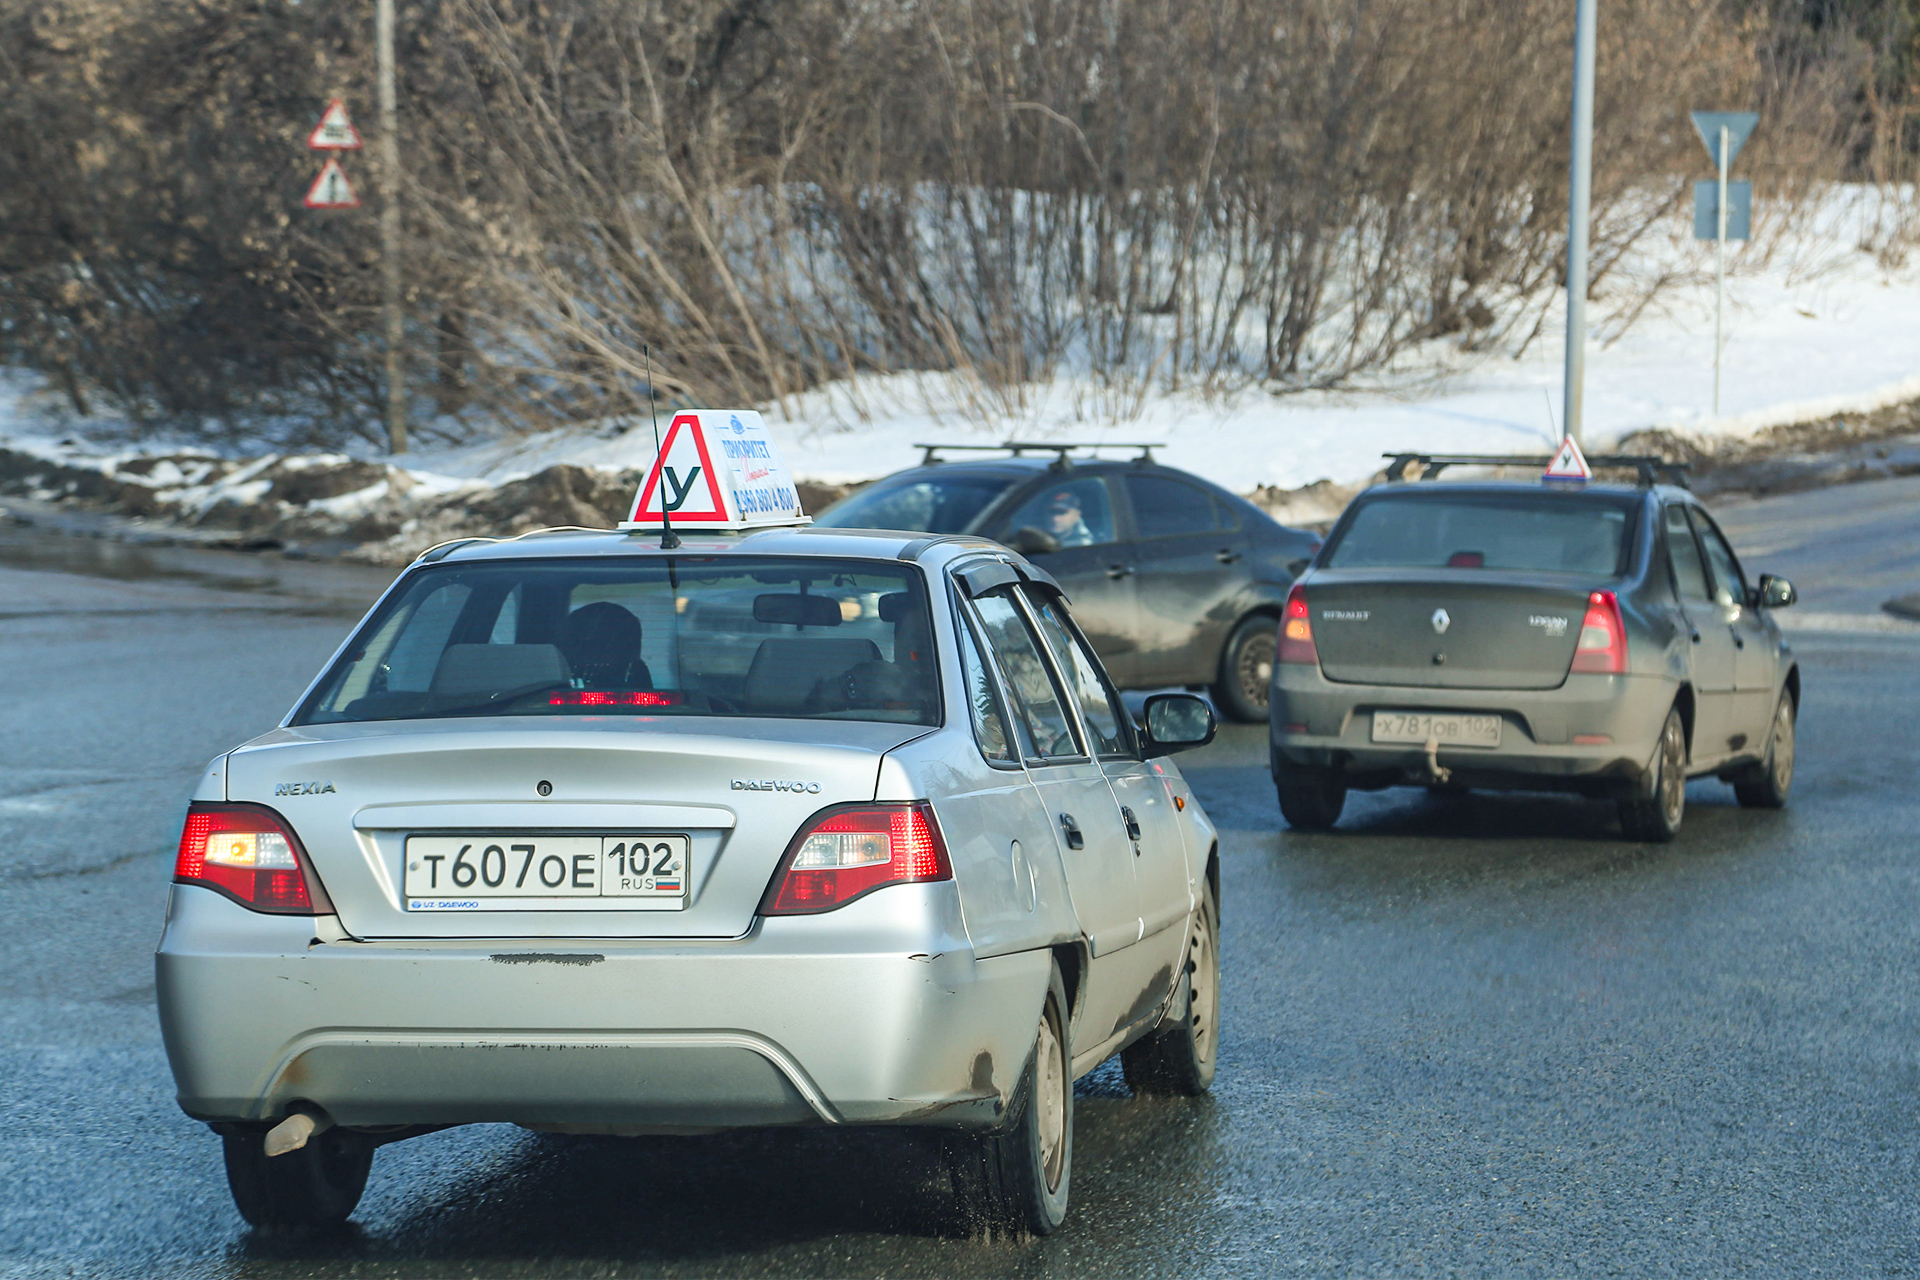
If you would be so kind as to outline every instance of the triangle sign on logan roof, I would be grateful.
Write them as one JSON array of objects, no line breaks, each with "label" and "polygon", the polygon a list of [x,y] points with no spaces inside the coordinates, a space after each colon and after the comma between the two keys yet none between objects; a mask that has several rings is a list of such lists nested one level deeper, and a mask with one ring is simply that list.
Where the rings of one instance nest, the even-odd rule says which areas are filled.
[{"label": "triangle sign on logan roof", "polygon": [[622,528],[658,528],[663,526],[662,503],[675,528],[714,530],[805,524],[812,522],[802,511],[792,477],[758,413],[750,410],[685,410],[674,415]]},{"label": "triangle sign on logan roof", "polygon": [[1570,436],[1564,438],[1558,451],[1543,474],[1544,480],[1584,483],[1592,480],[1593,472],[1577,443]]}]

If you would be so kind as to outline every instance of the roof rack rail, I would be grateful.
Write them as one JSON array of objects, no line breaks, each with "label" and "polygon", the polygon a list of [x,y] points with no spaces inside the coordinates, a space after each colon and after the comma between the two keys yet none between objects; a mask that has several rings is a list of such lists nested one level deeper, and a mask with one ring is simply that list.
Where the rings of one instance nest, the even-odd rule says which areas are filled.
[{"label": "roof rack rail", "polygon": [[[1407,468],[1416,461],[1421,467],[1420,480],[1436,479],[1449,466],[1525,466],[1543,470],[1553,462],[1552,456],[1491,455],[1457,455],[1402,452],[1382,454],[1390,461],[1385,473],[1387,482],[1405,482]],[[1689,463],[1669,461],[1654,455],[1594,455],[1585,459],[1591,468],[1629,468],[1635,471],[1639,485],[1649,487],[1663,482],[1690,489]]]},{"label": "roof rack rail", "polygon": [[914,443],[912,447],[924,450],[921,466],[932,465],[943,460],[937,456],[941,451],[1010,452],[1017,457],[1031,451],[1055,453],[1054,468],[1064,470],[1071,467],[1071,453],[1080,450],[1097,450],[1105,448],[1137,449],[1141,451],[1134,462],[1152,463],[1151,450],[1165,447],[1163,443],[1118,442],[1114,441],[1076,443],[1056,442],[1023,442],[1010,440],[999,444]]}]

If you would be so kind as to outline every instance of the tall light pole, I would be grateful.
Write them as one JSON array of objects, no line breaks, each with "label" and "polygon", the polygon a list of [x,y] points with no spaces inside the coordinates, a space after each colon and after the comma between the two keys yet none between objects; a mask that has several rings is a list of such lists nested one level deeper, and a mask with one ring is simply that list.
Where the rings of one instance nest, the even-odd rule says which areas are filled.
[{"label": "tall light pole", "polygon": [[1596,0],[1576,0],[1570,195],[1567,260],[1567,320],[1563,402],[1564,435],[1578,444],[1583,444],[1583,393],[1591,186]]},{"label": "tall light pole", "polygon": [[399,158],[397,140],[397,100],[395,76],[395,0],[376,0],[377,73],[380,120],[378,143],[383,193],[380,220],[386,348],[387,414],[390,451],[402,455],[407,449],[404,377],[402,363],[403,326],[400,257]]}]

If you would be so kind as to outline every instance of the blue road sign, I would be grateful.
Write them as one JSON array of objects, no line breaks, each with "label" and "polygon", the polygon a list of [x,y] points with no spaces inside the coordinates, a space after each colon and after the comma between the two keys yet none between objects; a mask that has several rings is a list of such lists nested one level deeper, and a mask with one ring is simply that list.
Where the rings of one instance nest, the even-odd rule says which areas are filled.
[{"label": "blue road sign", "polygon": [[[1751,239],[1752,183],[1744,180],[1727,182],[1728,199],[1727,240],[1744,240]],[[1696,239],[1713,240],[1718,239],[1718,180],[1696,181],[1694,204],[1694,235]]]},{"label": "blue road sign", "polygon": [[1723,162],[1719,154],[1720,131],[1723,126],[1727,131],[1728,153],[1724,160],[1725,167],[1730,168],[1757,123],[1758,114],[1750,112],[1727,112],[1693,111],[1691,118],[1717,169]]}]

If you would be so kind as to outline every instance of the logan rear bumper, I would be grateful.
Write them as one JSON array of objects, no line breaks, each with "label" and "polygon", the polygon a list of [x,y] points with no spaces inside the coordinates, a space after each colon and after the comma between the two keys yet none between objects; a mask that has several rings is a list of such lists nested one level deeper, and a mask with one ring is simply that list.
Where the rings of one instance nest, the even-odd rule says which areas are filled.
[{"label": "logan rear bumper", "polygon": [[[1290,663],[1276,668],[1272,707],[1272,766],[1276,775],[1288,768],[1332,767],[1352,777],[1355,786],[1384,786],[1427,781],[1428,756],[1420,745],[1374,743],[1370,737],[1374,710],[1410,710],[1500,715],[1503,722],[1499,747],[1440,746],[1436,759],[1459,783],[1472,786],[1592,790],[1637,783],[1644,773],[1678,688],[1670,678],[1651,676],[1570,675],[1560,688],[1541,690],[1492,690],[1350,684],[1327,680],[1316,667]],[[1574,736],[1605,735],[1610,742],[1575,744]]]},{"label": "logan rear bumper", "polygon": [[765,919],[746,938],[708,943],[559,939],[389,943],[320,942],[332,921],[254,913],[202,887],[175,886],[156,966],[162,1030],[184,1111],[209,1122],[282,1118],[294,1102],[314,1103],[343,1125],[518,1123],[527,1125],[688,1130],[779,1124],[880,1122],[986,1126],[1000,1119],[1023,1066],[1046,990],[1049,956],[1034,952],[976,961],[960,932],[952,884],[892,886],[824,916]]}]

